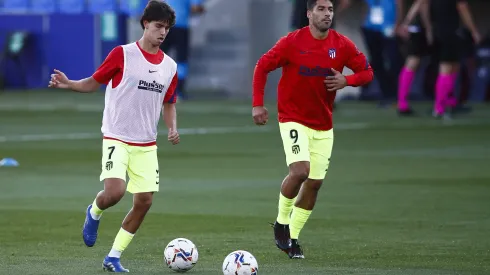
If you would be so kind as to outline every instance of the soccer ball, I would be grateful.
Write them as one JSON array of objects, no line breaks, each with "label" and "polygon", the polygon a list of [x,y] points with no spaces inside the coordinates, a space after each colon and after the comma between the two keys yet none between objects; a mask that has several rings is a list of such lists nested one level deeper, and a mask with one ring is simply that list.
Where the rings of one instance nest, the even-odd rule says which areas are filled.
[{"label": "soccer ball", "polygon": [[258,264],[254,256],[250,253],[242,250],[238,250],[231,253],[226,257],[223,263],[222,269],[224,275],[258,275]]},{"label": "soccer ball", "polygon": [[183,238],[178,238],[171,241],[166,247],[164,251],[164,256],[166,265],[172,270],[178,272],[185,272],[191,270],[196,264],[198,260],[198,251],[194,243],[187,239]]}]

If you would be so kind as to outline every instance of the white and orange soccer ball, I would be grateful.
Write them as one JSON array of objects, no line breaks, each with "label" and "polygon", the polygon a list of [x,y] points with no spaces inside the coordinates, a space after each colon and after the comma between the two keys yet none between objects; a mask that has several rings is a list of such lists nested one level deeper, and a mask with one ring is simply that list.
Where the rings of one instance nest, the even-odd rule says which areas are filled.
[{"label": "white and orange soccer ball", "polygon": [[222,270],[224,275],[258,275],[258,265],[257,261],[254,256],[250,253],[246,251],[242,250],[238,250],[231,253],[226,257],[224,261],[222,266]]},{"label": "white and orange soccer ball", "polygon": [[187,239],[183,238],[178,238],[171,241],[166,247],[164,251],[164,259],[167,266],[172,270],[178,272],[185,272],[190,270],[197,264],[198,258],[198,251],[196,247],[193,242]]}]

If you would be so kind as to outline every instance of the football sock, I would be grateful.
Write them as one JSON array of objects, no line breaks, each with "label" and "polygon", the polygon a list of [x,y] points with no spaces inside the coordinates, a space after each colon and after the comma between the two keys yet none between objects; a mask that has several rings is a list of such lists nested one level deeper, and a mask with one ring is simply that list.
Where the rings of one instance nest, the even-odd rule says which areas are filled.
[{"label": "football sock", "polygon": [[442,114],[445,112],[445,108],[447,104],[447,100],[449,95],[451,91],[454,87],[454,79],[452,75],[450,74],[445,75],[443,74],[439,74],[436,84],[436,91],[435,110],[437,114]]},{"label": "football sock", "polygon": [[401,72],[399,77],[398,98],[398,109],[402,111],[410,109],[409,108],[408,97],[410,90],[411,86],[415,76],[415,72],[412,71],[405,67],[404,67]]},{"label": "football sock", "polygon": [[281,192],[279,198],[278,211],[277,222],[280,224],[284,225],[288,225],[290,222],[290,217],[293,206],[296,199],[296,198],[291,199],[287,198],[284,195],[283,196]]},{"label": "football sock", "polygon": [[290,233],[291,239],[298,239],[300,232],[304,226],[312,212],[312,210],[307,210],[294,206],[293,209],[291,217],[290,229]]},{"label": "football sock", "polygon": [[118,233],[116,237],[112,248],[108,256],[113,257],[120,258],[120,257],[122,253],[127,247],[133,238],[134,234],[128,232],[122,228],[121,228]]},{"label": "football sock", "polygon": [[92,204],[92,207],[90,211],[90,213],[92,217],[94,220],[98,220],[100,219],[103,212],[103,210],[99,209],[96,203],[96,199],[97,200],[96,198]]},{"label": "football sock", "polygon": [[455,94],[455,89],[454,87],[458,77],[459,73],[456,72],[456,73],[451,74],[451,80],[453,84],[453,88],[449,93],[447,101],[447,106],[452,107],[456,107],[458,103],[458,101]]}]

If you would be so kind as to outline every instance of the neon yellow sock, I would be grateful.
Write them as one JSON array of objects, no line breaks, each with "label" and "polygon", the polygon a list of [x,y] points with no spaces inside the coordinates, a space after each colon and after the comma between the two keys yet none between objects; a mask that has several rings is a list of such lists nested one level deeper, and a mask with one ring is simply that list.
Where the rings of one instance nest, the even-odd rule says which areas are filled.
[{"label": "neon yellow sock", "polygon": [[291,211],[296,200],[296,198],[291,199],[287,198],[280,193],[279,199],[278,210],[277,222],[280,224],[286,225],[290,223],[290,219]]},{"label": "neon yellow sock", "polygon": [[92,204],[92,209],[91,207],[90,213],[93,219],[98,220],[99,220],[104,210],[99,209],[96,203],[97,197]]},{"label": "neon yellow sock", "polygon": [[113,244],[113,246],[109,254],[109,257],[115,257],[119,258],[124,250],[125,250],[134,237],[134,234],[128,232],[122,228],[121,228],[118,233]]},{"label": "neon yellow sock", "polygon": [[312,210],[307,210],[300,208],[294,206],[293,209],[291,217],[290,232],[291,239],[298,239],[300,233],[312,212]]}]

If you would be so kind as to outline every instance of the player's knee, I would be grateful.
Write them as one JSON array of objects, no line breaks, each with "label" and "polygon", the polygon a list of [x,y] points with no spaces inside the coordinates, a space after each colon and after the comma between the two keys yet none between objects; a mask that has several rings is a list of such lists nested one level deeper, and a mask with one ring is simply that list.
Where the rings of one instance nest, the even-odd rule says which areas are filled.
[{"label": "player's knee", "polygon": [[416,71],[418,68],[420,62],[420,58],[415,56],[410,56],[412,57],[408,57],[405,65],[407,69],[408,69],[412,71]]},{"label": "player's knee", "polygon": [[118,179],[112,178],[110,179],[106,179],[104,182],[104,194],[105,198],[110,205],[113,205],[120,201],[124,196],[126,190],[125,183],[122,179]]},{"label": "player's knee", "polygon": [[304,181],[308,178],[310,170],[309,163],[307,162],[300,162],[292,164],[291,163],[289,174],[290,177],[300,182]]},{"label": "player's knee", "polygon": [[151,193],[137,193],[139,194],[135,194],[134,203],[134,209],[136,209],[140,211],[145,212],[149,210],[152,204],[153,194]]}]

